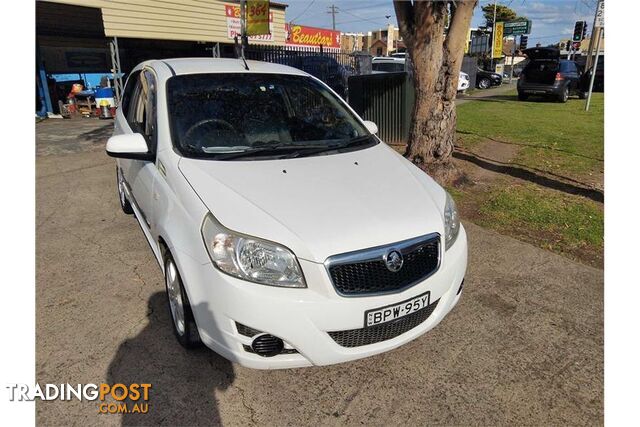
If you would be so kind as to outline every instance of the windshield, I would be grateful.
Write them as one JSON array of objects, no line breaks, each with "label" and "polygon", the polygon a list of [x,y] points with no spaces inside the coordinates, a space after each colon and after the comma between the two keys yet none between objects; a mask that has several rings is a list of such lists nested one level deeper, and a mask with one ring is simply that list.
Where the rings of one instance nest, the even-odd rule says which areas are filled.
[{"label": "windshield", "polygon": [[168,106],[173,143],[180,153],[187,157],[208,158],[226,160],[238,158],[313,155],[344,149],[351,150],[378,143],[350,111],[323,85],[311,78],[302,76],[267,74],[230,74],[201,74],[174,76],[167,81]]}]

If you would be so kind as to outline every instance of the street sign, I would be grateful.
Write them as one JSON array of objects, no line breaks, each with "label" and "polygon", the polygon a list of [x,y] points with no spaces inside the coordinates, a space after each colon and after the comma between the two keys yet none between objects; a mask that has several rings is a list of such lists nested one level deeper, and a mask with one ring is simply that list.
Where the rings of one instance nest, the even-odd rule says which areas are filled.
[{"label": "street sign", "polygon": [[595,21],[595,27],[599,27],[603,28],[604,26],[604,0],[600,0],[597,7]]},{"label": "street sign", "polygon": [[247,16],[246,31],[248,36],[252,36],[267,35],[271,34],[270,27],[270,19],[269,0],[247,0]]},{"label": "street sign", "polygon": [[530,34],[532,25],[531,20],[522,20],[518,21],[510,21],[504,22],[504,36],[511,35],[519,35]]},{"label": "street sign", "polygon": [[501,58],[503,54],[502,50],[503,50],[504,25],[503,22],[495,22],[495,33],[493,39],[493,47],[492,58]]}]

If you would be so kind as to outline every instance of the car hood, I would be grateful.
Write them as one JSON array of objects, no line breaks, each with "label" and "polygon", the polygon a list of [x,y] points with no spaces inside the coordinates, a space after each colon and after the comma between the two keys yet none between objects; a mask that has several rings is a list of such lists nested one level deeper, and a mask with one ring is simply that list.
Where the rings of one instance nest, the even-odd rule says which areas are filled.
[{"label": "car hood", "polygon": [[242,161],[217,161],[182,158],[179,163],[179,169],[203,202],[220,223],[231,230],[273,241],[287,246],[301,259],[321,263],[332,255],[396,242],[434,232],[443,233],[444,190],[429,177],[386,145],[381,143],[369,148],[347,153],[289,159]]}]

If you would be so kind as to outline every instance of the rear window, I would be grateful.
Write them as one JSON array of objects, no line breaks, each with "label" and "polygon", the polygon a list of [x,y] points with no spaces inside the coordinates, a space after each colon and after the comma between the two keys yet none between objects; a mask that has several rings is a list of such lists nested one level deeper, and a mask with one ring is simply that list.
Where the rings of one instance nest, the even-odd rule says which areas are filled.
[{"label": "rear window", "polygon": [[372,70],[376,71],[391,72],[403,72],[405,67],[403,63],[397,62],[372,62]]},{"label": "rear window", "polygon": [[569,73],[573,72],[577,72],[577,68],[575,63],[570,61],[562,61],[560,64],[560,72]]},{"label": "rear window", "polygon": [[525,68],[524,72],[530,72],[534,71],[539,72],[554,72],[554,73],[558,71],[559,65],[557,61],[553,60],[533,60],[528,63]]}]

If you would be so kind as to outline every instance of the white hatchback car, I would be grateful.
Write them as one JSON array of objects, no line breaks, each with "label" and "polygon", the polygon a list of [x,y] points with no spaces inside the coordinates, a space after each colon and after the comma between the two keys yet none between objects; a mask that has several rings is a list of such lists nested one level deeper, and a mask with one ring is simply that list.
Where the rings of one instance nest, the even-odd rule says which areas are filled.
[{"label": "white hatchback car", "polygon": [[297,69],[268,63],[230,59],[175,59],[148,61],[136,67],[129,76],[115,123],[114,135],[107,141],[106,152],[116,159],[117,182],[121,207],[136,217],[164,273],[173,328],[179,342],[187,348],[202,343],[223,356],[248,367],[267,369],[334,364],[385,352],[413,340],[438,324],[459,300],[467,264],[467,240],[452,198],[432,179],[376,137],[376,124],[364,121],[323,82]]},{"label": "white hatchback car", "polygon": [[[376,73],[385,72],[402,72],[406,71],[406,54],[402,53],[403,54],[394,54],[389,57],[374,57],[372,60],[372,71]],[[468,89],[470,85],[470,78],[467,73],[460,71],[457,89],[458,92],[462,92]]]}]

